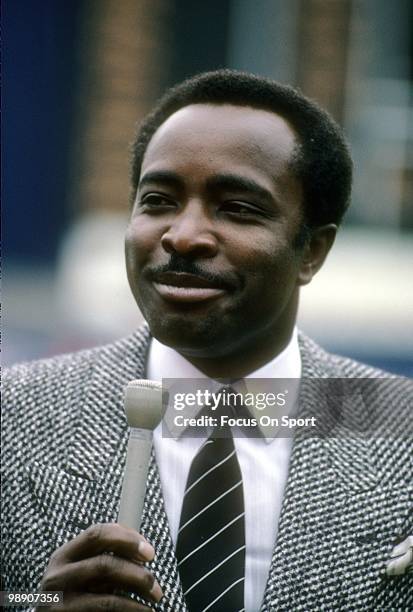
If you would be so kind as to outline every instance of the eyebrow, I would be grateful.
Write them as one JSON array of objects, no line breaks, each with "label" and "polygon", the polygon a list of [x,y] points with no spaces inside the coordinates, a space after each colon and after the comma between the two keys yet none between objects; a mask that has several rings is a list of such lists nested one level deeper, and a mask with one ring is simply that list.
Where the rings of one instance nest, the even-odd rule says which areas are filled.
[{"label": "eyebrow", "polygon": [[217,188],[254,193],[260,197],[269,200],[274,200],[274,195],[269,190],[262,186],[252,179],[232,173],[218,173],[220,174],[213,175],[207,179],[207,186],[211,189]]},{"label": "eyebrow", "polygon": [[182,186],[183,182],[180,178],[175,172],[165,170],[159,171],[150,171],[143,175],[138,184],[138,188],[142,187],[149,183],[162,183],[177,187]]},{"label": "eyebrow", "polygon": [[[254,193],[259,197],[271,201],[275,201],[275,196],[269,190],[262,186],[252,179],[233,173],[218,173],[208,177],[206,184],[207,188],[211,190],[218,189],[224,189]],[[177,173],[167,170],[156,170],[148,172],[142,176],[138,186],[139,189],[149,183],[163,183],[178,188],[182,188],[184,181]]]}]

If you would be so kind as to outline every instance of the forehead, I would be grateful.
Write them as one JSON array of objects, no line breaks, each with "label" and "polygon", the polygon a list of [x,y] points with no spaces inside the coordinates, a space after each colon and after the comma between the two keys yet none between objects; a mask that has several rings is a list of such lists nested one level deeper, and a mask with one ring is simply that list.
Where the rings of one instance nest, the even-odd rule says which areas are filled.
[{"label": "forehead", "polygon": [[142,173],[159,165],[173,166],[177,169],[189,160],[193,162],[198,159],[203,163],[231,166],[236,166],[239,171],[251,169],[271,177],[278,179],[288,171],[288,164],[297,141],[296,134],[288,122],[277,114],[264,110],[227,104],[194,104],[185,107],[174,113],[158,128],[147,147],[142,166]]}]

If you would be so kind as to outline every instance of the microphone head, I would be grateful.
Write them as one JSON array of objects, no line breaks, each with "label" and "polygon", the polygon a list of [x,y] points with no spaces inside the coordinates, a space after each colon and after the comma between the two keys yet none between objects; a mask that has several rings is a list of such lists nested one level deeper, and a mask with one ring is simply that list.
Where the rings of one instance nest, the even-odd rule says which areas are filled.
[{"label": "microphone head", "polygon": [[125,393],[125,410],[129,426],[133,428],[145,429],[153,431],[161,420],[163,415],[162,394],[162,384],[158,382],[150,380],[139,379],[131,381],[127,385]]}]

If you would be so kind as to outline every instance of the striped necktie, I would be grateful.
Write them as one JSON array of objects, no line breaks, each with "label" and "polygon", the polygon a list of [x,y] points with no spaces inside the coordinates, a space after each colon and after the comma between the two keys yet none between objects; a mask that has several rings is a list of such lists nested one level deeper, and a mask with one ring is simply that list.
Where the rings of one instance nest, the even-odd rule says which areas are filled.
[{"label": "striped necktie", "polygon": [[177,557],[180,577],[189,612],[241,612],[244,608],[245,538],[244,506],[242,478],[230,428],[220,428],[218,438],[215,430],[202,446],[192,462],[185,490],[177,544]]}]

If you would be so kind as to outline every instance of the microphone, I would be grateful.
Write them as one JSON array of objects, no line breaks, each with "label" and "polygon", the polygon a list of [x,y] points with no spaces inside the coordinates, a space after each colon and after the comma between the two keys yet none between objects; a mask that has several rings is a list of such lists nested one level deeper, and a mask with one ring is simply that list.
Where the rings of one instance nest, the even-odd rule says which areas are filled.
[{"label": "microphone", "polygon": [[162,384],[149,380],[133,380],[127,384],[124,402],[127,419],[130,429],[127,451],[125,470],[121,494],[118,522],[125,526],[133,528],[139,532],[142,515],[146,488],[147,476],[152,444],[153,431],[162,419]]}]

